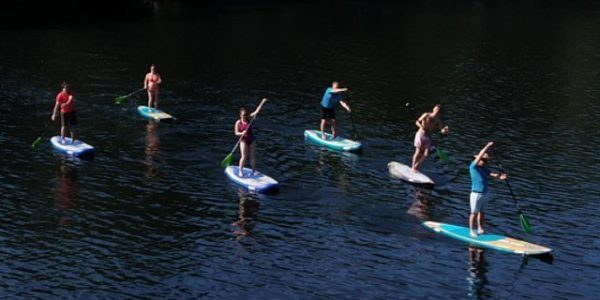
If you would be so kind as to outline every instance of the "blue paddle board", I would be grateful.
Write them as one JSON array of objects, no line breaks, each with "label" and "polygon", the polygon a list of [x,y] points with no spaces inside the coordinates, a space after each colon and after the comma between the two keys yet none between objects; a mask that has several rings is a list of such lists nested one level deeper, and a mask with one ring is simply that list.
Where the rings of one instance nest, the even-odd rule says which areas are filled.
[{"label": "blue paddle board", "polygon": [[436,232],[452,238],[466,242],[479,247],[488,248],[498,250],[503,252],[520,254],[525,255],[538,255],[548,253],[552,251],[551,249],[543,246],[531,243],[500,235],[492,234],[482,234],[477,237],[471,237],[470,235],[469,228],[449,224],[427,221],[422,223],[422,225]]},{"label": "blue paddle board", "polygon": [[138,110],[139,114],[145,118],[154,120],[155,121],[172,121],[173,117],[169,114],[161,110],[152,108],[150,109],[146,106],[138,106],[137,110]]},{"label": "blue paddle board", "polygon": [[72,142],[71,138],[66,138],[63,145],[61,136],[55,136],[50,139],[50,141],[53,147],[59,152],[78,157],[94,157],[94,147],[88,144],[87,144],[80,140],[76,140]]},{"label": "blue paddle board", "polygon": [[429,185],[434,186],[434,181],[426,175],[418,171],[417,172],[413,172],[412,168],[406,165],[394,161],[388,162],[388,169],[391,175],[400,179],[407,182],[417,185]]},{"label": "blue paddle board", "polygon": [[278,190],[279,184],[276,180],[268,176],[257,171],[253,175],[251,169],[247,168],[243,168],[243,175],[244,176],[240,177],[238,172],[240,167],[237,166],[230,166],[225,169],[225,172],[229,179],[235,183],[246,188],[250,191],[262,193],[272,192]]},{"label": "blue paddle board", "polygon": [[358,142],[338,136],[334,138],[332,134],[325,133],[326,139],[322,139],[321,131],[315,130],[305,130],[304,134],[307,139],[315,143],[326,147],[332,149],[341,151],[356,152],[360,151],[362,147],[362,143]]}]

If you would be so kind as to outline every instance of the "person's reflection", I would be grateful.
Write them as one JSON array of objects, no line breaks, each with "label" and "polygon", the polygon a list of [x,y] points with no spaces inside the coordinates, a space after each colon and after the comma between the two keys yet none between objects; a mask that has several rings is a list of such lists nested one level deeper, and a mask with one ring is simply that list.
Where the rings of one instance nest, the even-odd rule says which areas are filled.
[{"label": "person's reflection", "polygon": [[471,246],[469,248],[469,259],[470,259],[468,271],[468,275],[467,280],[469,284],[468,289],[468,296],[473,299],[480,299],[485,297],[485,286],[487,283],[487,279],[486,275],[488,267],[485,261],[484,256],[484,251],[485,250]]},{"label": "person's reflection", "polygon": [[234,226],[239,228],[233,233],[237,238],[235,239],[239,240],[246,236],[250,236],[252,234],[252,230],[255,226],[255,219],[256,219],[259,206],[259,202],[252,198],[252,195],[248,193],[241,188],[238,193],[240,199],[238,211],[238,220],[230,225]]},{"label": "person's reflection", "polygon": [[158,127],[157,123],[149,120],[146,126],[145,147],[144,154],[145,152],[145,163],[148,167],[146,174],[146,179],[149,180],[158,177],[159,169],[154,161],[157,156],[159,152],[159,146]]},{"label": "person's reflection", "polygon": [[65,162],[64,161],[60,167],[60,172],[58,176],[58,184],[57,193],[55,197],[55,207],[60,210],[63,215],[60,220],[60,224],[64,225],[68,224],[69,221],[66,214],[73,206],[73,201],[77,195],[79,188],[77,168]]},{"label": "person's reflection", "polygon": [[407,213],[414,216],[423,221],[431,220],[431,214],[433,206],[434,199],[431,195],[432,191],[430,190],[417,187],[412,187],[415,192],[415,200],[409,208]]}]

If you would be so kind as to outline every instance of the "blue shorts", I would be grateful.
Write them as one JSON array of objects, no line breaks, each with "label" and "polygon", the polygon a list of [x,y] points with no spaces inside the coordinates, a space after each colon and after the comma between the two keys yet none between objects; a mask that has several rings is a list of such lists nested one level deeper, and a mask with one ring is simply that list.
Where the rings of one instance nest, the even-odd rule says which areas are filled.
[{"label": "blue shorts", "polygon": [[471,192],[470,197],[470,205],[471,213],[474,214],[478,213],[482,211],[486,203],[488,198],[486,193]]}]

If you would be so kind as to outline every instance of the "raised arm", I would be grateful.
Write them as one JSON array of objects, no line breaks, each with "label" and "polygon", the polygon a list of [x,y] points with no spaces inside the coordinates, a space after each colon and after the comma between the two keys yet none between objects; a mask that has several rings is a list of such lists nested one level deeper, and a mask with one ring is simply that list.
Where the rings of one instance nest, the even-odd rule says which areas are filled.
[{"label": "raised arm", "polygon": [[341,106],[345,108],[348,112],[349,113],[351,113],[351,110],[349,105],[344,101],[340,101]]},{"label": "raised arm", "polygon": [[478,164],[488,150],[488,149],[494,145],[494,143],[495,142],[491,141],[490,142],[486,144],[487,145],[483,147],[478,154],[475,159],[475,163]]},{"label": "raised arm", "polygon": [[250,114],[250,116],[254,118],[260,111],[262,108],[264,104],[267,100],[267,98],[263,98],[258,106],[255,111]]}]

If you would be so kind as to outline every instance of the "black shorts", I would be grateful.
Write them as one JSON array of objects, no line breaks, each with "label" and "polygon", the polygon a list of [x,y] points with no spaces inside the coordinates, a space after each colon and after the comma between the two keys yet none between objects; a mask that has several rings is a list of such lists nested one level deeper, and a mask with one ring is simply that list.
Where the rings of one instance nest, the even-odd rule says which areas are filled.
[{"label": "black shorts", "polygon": [[335,119],[335,113],[333,108],[329,109],[321,106],[321,119]]},{"label": "black shorts", "polygon": [[72,112],[62,113],[61,114],[61,125],[64,126],[72,126],[77,125],[78,122],[77,121],[76,112],[74,111],[70,111]]}]

